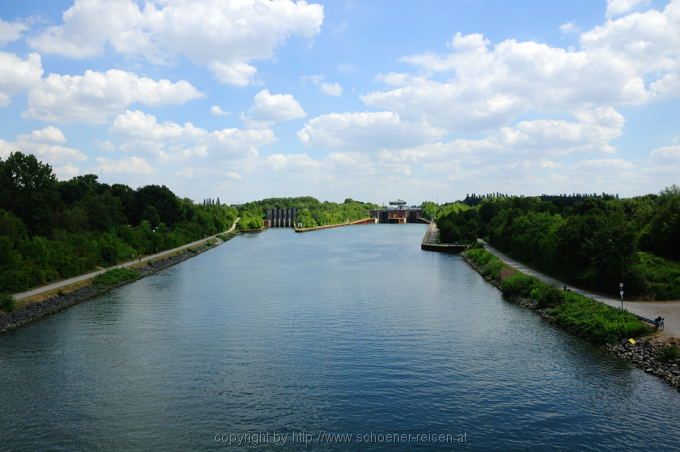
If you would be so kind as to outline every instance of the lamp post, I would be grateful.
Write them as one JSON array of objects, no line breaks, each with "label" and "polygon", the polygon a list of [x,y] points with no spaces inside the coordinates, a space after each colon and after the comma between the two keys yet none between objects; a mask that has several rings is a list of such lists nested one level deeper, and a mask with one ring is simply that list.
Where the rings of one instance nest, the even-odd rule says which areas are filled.
[{"label": "lamp post", "polygon": [[623,296],[624,298],[624,292],[623,288],[624,286],[623,282],[620,282],[619,285],[619,292],[621,300],[621,309],[624,310],[624,301]]}]

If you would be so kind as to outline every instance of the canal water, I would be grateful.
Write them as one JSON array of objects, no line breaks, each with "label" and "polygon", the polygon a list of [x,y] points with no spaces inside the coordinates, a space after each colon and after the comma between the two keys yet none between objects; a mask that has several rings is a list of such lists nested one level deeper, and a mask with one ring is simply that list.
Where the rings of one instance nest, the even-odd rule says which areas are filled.
[{"label": "canal water", "polygon": [[[373,449],[458,448],[477,450],[555,449],[628,450],[677,448],[680,435],[680,394],[653,377],[546,323],[533,313],[508,302],[458,257],[422,251],[418,246],[426,227],[419,225],[369,225],[298,234],[284,228],[242,236],[183,263],[0,337],[0,449],[15,450],[133,450],[188,450],[218,448],[240,441],[242,447],[277,448],[288,433],[286,448],[301,448],[305,441],[312,441],[308,449],[361,447],[368,441]],[[330,446],[334,439],[321,432],[350,434],[352,443]]]}]

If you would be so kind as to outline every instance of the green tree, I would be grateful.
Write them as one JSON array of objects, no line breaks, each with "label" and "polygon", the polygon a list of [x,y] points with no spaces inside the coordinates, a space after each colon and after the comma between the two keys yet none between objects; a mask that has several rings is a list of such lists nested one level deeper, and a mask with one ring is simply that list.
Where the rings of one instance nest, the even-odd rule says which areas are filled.
[{"label": "green tree", "polygon": [[642,240],[642,246],[647,249],[657,254],[673,259],[680,260],[680,187],[674,185],[661,192],[657,200],[653,216],[650,222],[648,231]]},{"label": "green tree", "polygon": [[54,213],[61,205],[56,178],[49,165],[39,162],[34,155],[25,155],[19,152],[14,152],[4,161],[0,158],[0,208],[13,212],[33,233],[48,234],[52,231],[54,223]]},{"label": "green tree", "polygon": [[157,210],[155,206],[151,205],[147,205],[142,213],[141,218],[142,221],[147,221],[151,226],[155,228],[161,223],[161,219]]},{"label": "green tree", "polygon": [[179,200],[170,189],[165,186],[152,185],[148,185],[137,190],[136,195],[136,202],[140,220],[147,206],[151,206],[155,208],[162,222],[171,227],[182,219],[182,214]]}]

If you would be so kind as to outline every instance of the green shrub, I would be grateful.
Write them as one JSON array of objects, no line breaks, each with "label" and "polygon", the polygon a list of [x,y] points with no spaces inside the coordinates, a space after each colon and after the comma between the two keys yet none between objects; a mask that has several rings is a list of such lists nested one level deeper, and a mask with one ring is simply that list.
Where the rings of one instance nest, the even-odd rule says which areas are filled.
[{"label": "green shrub", "polygon": [[650,328],[646,326],[631,313],[617,309],[572,292],[565,292],[563,295],[564,301],[556,306],[552,311],[553,317],[557,323],[566,329],[582,336],[587,337],[598,343],[615,342],[624,338],[637,337],[651,332]]},{"label": "green shrub", "polygon": [[669,300],[680,299],[680,263],[669,260],[644,252],[639,252],[637,255],[637,260],[633,265],[633,270],[634,274],[644,281],[645,285],[643,289],[645,293],[658,300]]},{"label": "green shrub", "polygon": [[479,269],[480,273],[484,276],[500,282],[501,271],[507,267],[502,261],[492,254],[482,248],[473,248],[466,251],[466,255]]},{"label": "green shrub", "polygon": [[15,306],[15,301],[13,296],[12,295],[3,293],[4,294],[0,294],[0,308],[7,313],[8,313],[14,310]]},{"label": "green shrub", "polygon": [[553,307],[563,302],[564,298],[564,294],[563,291],[553,286],[545,284],[540,284],[531,291],[531,298],[535,300],[540,308]]},{"label": "green shrub", "polygon": [[656,356],[660,361],[667,362],[677,360],[680,356],[680,348],[671,345],[667,345],[657,352]]},{"label": "green shrub", "polygon": [[532,290],[543,283],[535,278],[518,272],[503,280],[501,284],[501,289],[503,294],[511,296],[528,297],[532,295]]},{"label": "green shrub", "polygon": [[137,271],[125,268],[116,268],[99,275],[94,278],[93,283],[98,286],[110,286],[137,279],[140,275]]}]

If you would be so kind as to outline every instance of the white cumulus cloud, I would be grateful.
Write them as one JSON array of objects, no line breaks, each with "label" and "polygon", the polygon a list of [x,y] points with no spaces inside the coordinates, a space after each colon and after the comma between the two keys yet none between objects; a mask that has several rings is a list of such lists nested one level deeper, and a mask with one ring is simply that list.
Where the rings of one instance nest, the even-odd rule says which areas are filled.
[{"label": "white cumulus cloud", "polygon": [[233,128],[209,131],[195,126],[191,123],[179,124],[171,121],[159,122],[155,116],[139,111],[128,111],[116,117],[109,131],[119,144],[121,150],[129,152],[144,152],[164,160],[181,160],[193,157],[199,157],[211,154],[224,159],[233,159],[252,158],[257,156],[260,147],[275,142],[275,137],[272,131],[266,128],[248,129],[239,129]]},{"label": "white cumulus cloud", "polygon": [[343,89],[341,84],[337,82],[330,82],[324,81],[326,78],[325,74],[315,74],[311,75],[302,76],[301,80],[306,83],[310,83],[320,87],[321,91],[325,94],[331,96],[341,96],[343,92]]},{"label": "white cumulus cloud", "polygon": [[441,129],[435,128],[424,122],[412,122],[404,121],[396,114],[392,112],[353,112],[351,113],[335,113],[318,116],[308,121],[298,133],[299,139],[307,145],[317,148],[350,151],[364,151],[377,150],[385,148],[398,148],[412,146],[420,143],[433,141],[441,137],[444,133]]},{"label": "white cumulus cloud", "polygon": [[418,71],[411,73],[391,73],[378,76],[389,88],[367,93],[361,98],[369,107],[397,112],[404,119],[423,120],[453,132],[486,130],[505,125],[524,114],[548,111],[571,111],[596,107],[617,107],[623,105],[636,105],[680,96],[680,0],[671,0],[663,10],[650,10],[613,19],[580,34],[580,48],[561,48],[538,42],[509,39],[493,44],[481,34],[464,35],[457,33],[449,44],[450,52],[442,54],[427,52],[403,57],[402,61],[414,66]]},{"label": "white cumulus cloud", "polygon": [[20,135],[19,140],[39,142],[54,143],[64,143],[66,139],[62,131],[54,126],[49,126],[42,129],[33,131],[29,134]]},{"label": "white cumulus cloud", "polygon": [[627,13],[641,6],[648,4],[650,0],[607,0],[606,13],[607,17],[618,16]]},{"label": "white cumulus cloud", "polygon": [[26,134],[19,134],[12,143],[0,139],[0,157],[5,158],[12,152],[18,151],[27,154],[34,154],[38,159],[51,165],[59,178],[68,178],[78,174],[79,171],[75,164],[87,160],[87,156],[80,150],[66,146],[66,138],[62,131],[58,128],[53,126],[49,126],[42,129],[38,129]]},{"label": "white cumulus cloud", "polygon": [[322,164],[319,161],[312,158],[306,154],[286,154],[278,153],[267,156],[264,160],[263,165],[275,171],[318,170]]},{"label": "white cumulus cloud", "polygon": [[567,34],[575,33],[580,31],[579,27],[575,24],[572,22],[569,22],[562,24],[559,28],[562,33]]},{"label": "white cumulus cloud", "polygon": [[28,107],[25,113],[26,117],[56,122],[83,122],[93,124],[106,123],[110,117],[137,103],[150,106],[180,104],[203,96],[200,92],[188,82],[182,80],[174,82],[165,79],[157,80],[139,76],[131,72],[113,69],[105,72],[88,70],[82,75],[67,75],[51,74],[29,91]]},{"label": "white cumulus cloud", "polygon": [[29,41],[34,48],[44,53],[65,55],[74,58],[85,58],[103,54],[108,47],[118,54],[143,58],[155,63],[183,57],[209,68],[216,78],[225,83],[241,86],[251,83],[257,71],[251,62],[272,57],[276,48],[293,35],[311,39],[319,33],[324,17],[323,6],[302,1],[280,0],[242,0],[238,1],[206,0],[199,3],[188,0],[151,0],[141,3],[131,0],[77,0],[63,15],[61,24],[48,28]]},{"label": "white cumulus cloud", "polygon": [[134,156],[132,157],[124,158],[117,160],[105,158],[96,158],[97,163],[95,170],[102,174],[107,175],[148,175],[154,173],[154,168],[144,159],[140,157]]},{"label": "white cumulus cloud", "polygon": [[677,161],[680,165],[680,145],[671,145],[669,146],[661,147],[653,150],[651,154],[651,158],[658,161]]},{"label": "white cumulus cloud", "polygon": [[0,52],[0,107],[8,105],[11,101],[12,96],[24,90],[34,87],[40,83],[43,71],[40,56],[35,53],[29,54],[26,59],[22,59],[11,53]]},{"label": "white cumulus cloud", "polygon": [[307,115],[297,100],[290,94],[271,94],[266,88],[257,93],[253,99],[253,104],[249,111],[251,117],[256,121],[271,123],[283,122],[304,117]]},{"label": "white cumulus cloud", "polygon": [[222,108],[218,105],[213,105],[210,109],[210,111],[211,115],[216,116],[229,116],[230,112],[222,110]]},{"label": "white cumulus cloud", "polygon": [[3,46],[20,38],[21,34],[29,27],[27,25],[21,22],[9,22],[5,21],[0,18],[0,46]]}]

